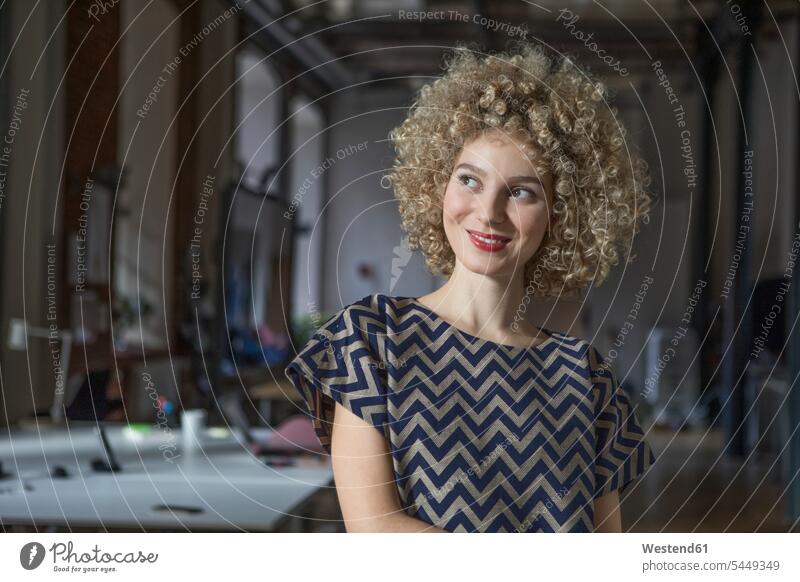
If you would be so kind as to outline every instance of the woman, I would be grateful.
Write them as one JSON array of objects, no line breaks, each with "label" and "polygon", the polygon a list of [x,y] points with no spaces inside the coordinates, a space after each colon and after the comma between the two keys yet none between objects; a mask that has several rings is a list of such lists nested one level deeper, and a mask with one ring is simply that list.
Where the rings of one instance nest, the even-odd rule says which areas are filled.
[{"label": "woman", "polygon": [[587,341],[532,324],[523,317],[531,298],[573,294],[591,282],[601,283],[618,259],[618,245],[626,249],[649,211],[646,165],[624,145],[624,132],[605,103],[605,89],[565,58],[552,60],[537,46],[523,45],[516,53],[479,57],[459,46],[443,78],[423,87],[407,119],[390,134],[398,155],[390,176],[411,248],[421,250],[431,271],[450,275],[445,286],[419,298],[372,294],[340,310],[324,324],[290,364],[285,373],[307,401],[320,441],[331,456],[337,491],[347,531],[481,532],[622,531],[618,493],[655,461],[627,397],[597,350]]}]

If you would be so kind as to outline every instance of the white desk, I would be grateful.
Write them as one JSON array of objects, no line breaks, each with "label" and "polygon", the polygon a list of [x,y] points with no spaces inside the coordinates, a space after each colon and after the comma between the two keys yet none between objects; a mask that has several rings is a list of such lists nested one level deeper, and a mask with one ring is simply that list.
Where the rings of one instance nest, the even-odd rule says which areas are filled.
[{"label": "white desk", "polygon": [[[13,475],[0,481],[0,520],[4,524],[137,529],[269,531],[295,507],[320,488],[332,483],[330,462],[298,458],[294,467],[271,467],[249,453],[236,435],[227,430],[207,431],[202,440],[202,451],[187,455],[180,448],[180,433],[175,431],[176,440],[168,440],[160,430],[145,436],[118,425],[109,425],[107,435],[122,470],[116,473],[95,472],[91,467],[91,459],[104,457],[100,439],[93,427],[42,430],[41,437],[35,429],[15,429],[0,435],[0,456],[4,471]],[[172,462],[167,462],[158,447],[167,442],[177,442],[181,456]],[[54,465],[62,465],[69,473],[69,478],[52,478],[49,473]]]}]

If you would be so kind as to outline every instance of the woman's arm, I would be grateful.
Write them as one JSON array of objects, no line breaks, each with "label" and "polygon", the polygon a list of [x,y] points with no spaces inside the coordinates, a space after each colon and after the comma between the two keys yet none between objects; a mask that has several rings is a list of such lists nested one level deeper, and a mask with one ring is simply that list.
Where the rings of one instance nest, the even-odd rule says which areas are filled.
[{"label": "woman's arm", "polygon": [[410,516],[402,509],[396,489],[392,459],[385,438],[375,428],[340,404],[336,403],[331,438],[332,463],[337,493],[347,532],[412,532],[445,533],[447,531]]},{"label": "woman's arm", "polygon": [[621,514],[619,504],[619,493],[617,489],[596,499],[594,503],[594,520],[595,532],[606,533],[621,533],[622,529],[621,524]]}]

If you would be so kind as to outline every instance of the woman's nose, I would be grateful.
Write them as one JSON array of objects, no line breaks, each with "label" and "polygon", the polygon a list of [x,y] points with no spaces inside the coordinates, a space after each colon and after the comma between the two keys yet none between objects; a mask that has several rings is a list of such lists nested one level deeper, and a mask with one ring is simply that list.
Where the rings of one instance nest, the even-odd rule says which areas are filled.
[{"label": "woman's nose", "polygon": [[487,224],[501,224],[505,221],[508,201],[507,190],[505,186],[501,185],[487,190],[488,196],[475,198],[478,202],[480,212]]}]

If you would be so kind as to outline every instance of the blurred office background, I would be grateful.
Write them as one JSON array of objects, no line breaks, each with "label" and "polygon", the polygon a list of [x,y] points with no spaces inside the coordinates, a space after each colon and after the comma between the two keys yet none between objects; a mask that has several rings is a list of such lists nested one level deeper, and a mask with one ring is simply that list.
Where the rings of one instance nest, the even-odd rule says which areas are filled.
[{"label": "blurred office background", "polygon": [[[797,332],[798,286],[791,284],[798,243],[798,63],[800,10],[796,2],[569,1],[275,0],[9,1],[0,5],[0,130],[4,137],[0,170],[0,312],[3,340],[0,344],[0,521],[5,529],[343,531],[327,459],[318,454],[298,454],[293,442],[313,446],[309,422],[282,369],[316,326],[340,307],[371,293],[419,296],[442,284],[405,245],[392,192],[382,179],[394,159],[387,133],[403,119],[418,87],[441,74],[442,56],[459,41],[484,51],[505,49],[515,26],[558,51],[571,53],[609,85],[631,141],[648,159],[657,198],[651,223],[635,238],[635,260],[620,265],[607,282],[578,298],[541,303],[529,315],[536,324],[589,339],[606,355],[635,404],[660,462],[624,497],[625,528],[635,531],[797,531],[800,514],[800,394],[796,388],[800,351]],[[189,443],[180,416],[191,409],[195,440]],[[403,14],[438,10],[452,15],[420,21]],[[175,487],[174,471],[179,465],[186,482]]]}]

